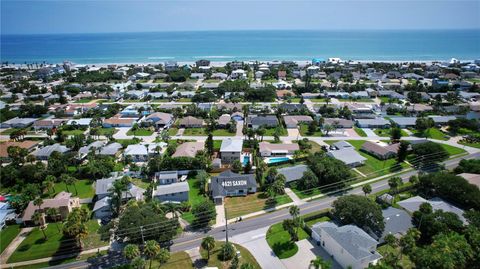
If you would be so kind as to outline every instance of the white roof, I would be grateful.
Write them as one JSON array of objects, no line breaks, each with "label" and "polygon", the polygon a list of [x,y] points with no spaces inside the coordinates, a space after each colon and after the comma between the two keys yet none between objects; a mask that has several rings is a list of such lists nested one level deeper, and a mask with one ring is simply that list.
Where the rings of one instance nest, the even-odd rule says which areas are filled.
[{"label": "white roof", "polygon": [[129,145],[125,150],[124,155],[148,155],[147,149],[144,145],[140,145],[137,144],[133,145]]},{"label": "white roof", "polygon": [[230,138],[223,140],[221,145],[220,152],[241,152],[242,150],[243,144],[243,140],[241,139],[235,139]]}]

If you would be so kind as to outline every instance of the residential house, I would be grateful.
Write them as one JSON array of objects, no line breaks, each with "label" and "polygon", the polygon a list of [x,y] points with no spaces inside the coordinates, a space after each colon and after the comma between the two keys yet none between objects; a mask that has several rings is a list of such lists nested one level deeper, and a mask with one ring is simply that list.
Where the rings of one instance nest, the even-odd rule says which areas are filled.
[{"label": "residential house", "polygon": [[247,72],[245,70],[241,69],[235,69],[237,70],[233,70],[230,77],[232,79],[246,79],[247,77]]},{"label": "residential house", "polygon": [[390,123],[389,121],[384,119],[385,118],[376,118],[374,119],[356,119],[355,121],[357,126],[361,128],[389,128],[391,124]]},{"label": "residential house", "polygon": [[42,148],[38,149],[34,152],[31,154],[38,160],[48,160],[48,159],[53,152],[58,152],[61,154],[63,154],[70,151],[70,149],[60,144],[56,143],[56,144],[46,146]]},{"label": "residential house", "polygon": [[236,112],[232,114],[231,117],[231,118],[237,122],[242,121],[244,120],[243,113],[239,112]]},{"label": "residential house", "polygon": [[92,120],[92,118],[81,118],[79,119],[72,119],[67,121],[66,125],[73,126],[85,127],[89,127]]},{"label": "residential house", "polygon": [[129,158],[131,161],[136,162],[147,162],[149,157],[148,151],[145,145],[137,144],[133,144],[135,145],[128,145],[123,154],[125,158]]},{"label": "residential house", "polygon": [[168,61],[164,63],[164,67],[165,71],[169,72],[174,71],[178,69],[178,63],[174,61]]},{"label": "residential house", "polygon": [[395,157],[397,154],[400,143],[391,144],[383,143],[385,142],[370,140],[372,141],[367,141],[362,145],[361,150],[375,156],[376,157],[383,160]]},{"label": "residential house", "polygon": [[414,127],[416,124],[417,117],[391,117],[390,120],[396,125],[401,128],[405,128]]},{"label": "residential house", "polygon": [[390,234],[395,236],[398,239],[404,235],[405,235],[409,228],[413,228],[412,221],[412,217],[408,213],[403,210],[392,207],[387,208],[382,210],[383,220],[384,218],[385,227],[383,232],[379,238],[378,235],[371,235],[379,241],[379,243],[383,243],[386,236]]},{"label": "residential house", "polygon": [[292,155],[297,151],[299,150],[299,147],[297,143],[285,144],[272,144],[268,142],[260,142],[259,145],[259,150],[260,156],[264,157],[285,156]]},{"label": "residential house", "polygon": [[324,118],[324,125],[330,125],[335,126],[338,128],[342,128],[346,129],[348,128],[352,128],[354,124],[352,120],[345,119],[339,118]]},{"label": "residential house", "polygon": [[218,129],[219,128],[226,128],[228,124],[229,124],[231,120],[231,116],[228,114],[222,114],[216,122],[217,122]]},{"label": "residential house", "polygon": [[257,129],[261,127],[272,128],[276,127],[280,124],[276,116],[274,115],[256,116],[258,115],[249,115],[247,118],[247,126],[250,128]]},{"label": "residential house", "polygon": [[331,148],[333,148],[337,150],[348,149],[355,149],[349,142],[342,140],[337,142],[336,142],[332,144]]},{"label": "residential house", "polygon": [[228,164],[232,163],[236,160],[240,161],[243,144],[243,139],[238,139],[228,138],[223,140],[221,145],[220,152],[221,159],[222,163],[226,163]]},{"label": "residential house", "polygon": [[112,209],[111,201],[111,197],[107,196],[105,196],[105,197],[96,201],[92,210],[94,219],[101,219],[110,218],[112,215],[111,207]]},{"label": "residential house", "polygon": [[309,169],[307,165],[301,164],[302,165],[298,165],[281,168],[277,170],[278,174],[280,174],[284,175],[287,183],[289,183],[297,180],[303,177],[304,173],[308,171]]},{"label": "residential house", "polygon": [[450,212],[456,214],[462,222],[467,223],[465,217],[463,216],[464,212],[463,210],[447,202],[446,202],[439,198],[434,198],[427,200],[420,196],[416,196],[403,200],[397,203],[397,204],[411,214],[414,212],[419,210],[421,204],[425,203],[429,203],[432,207],[433,211],[441,210],[445,212]]},{"label": "residential house", "polygon": [[329,156],[341,161],[347,165],[347,166],[354,167],[360,166],[364,164],[364,163],[367,159],[361,155],[355,150],[352,148],[342,148],[342,149],[330,151],[326,154]]},{"label": "residential house", "polygon": [[100,155],[116,157],[118,157],[119,154],[121,149],[122,149],[122,145],[121,144],[117,142],[113,142],[101,148],[98,153]]},{"label": "residential house", "polygon": [[106,128],[125,127],[132,127],[136,122],[137,124],[137,119],[135,118],[124,118],[117,116],[115,116],[104,120],[102,124],[103,127]]},{"label": "residential house", "polygon": [[210,61],[205,59],[199,59],[201,60],[197,60],[196,63],[196,67],[204,66],[208,66],[210,65]]},{"label": "residential house", "polygon": [[177,171],[164,171],[155,173],[154,180],[157,184],[156,188],[153,191],[153,197],[164,203],[178,203],[188,201],[188,197],[189,187],[188,182],[178,180],[178,175]]},{"label": "residential house", "polygon": [[[122,178],[114,176],[109,178],[100,179],[95,182],[95,192],[96,200],[99,201],[110,195],[114,182]],[[138,201],[143,200],[145,191],[145,189],[138,187],[132,183],[128,183],[127,190],[122,193],[122,200],[134,199]]]},{"label": "residential house", "polygon": [[198,152],[204,150],[205,150],[205,143],[201,142],[186,142],[179,145],[176,150],[172,157],[195,157]]},{"label": "residential house", "polygon": [[58,209],[60,218],[64,220],[73,209],[73,208],[80,207],[80,199],[77,197],[72,197],[72,193],[63,192],[59,192],[54,198],[48,199],[44,199],[41,205],[34,205],[34,201],[30,201],[21,218],[24,223],[30,223],[34,220],[32,218],[35,212],[46,213],[47,209],[54,208]]},{"label": "residential house", "polygon": [[65,122],[68,120],[64,119],[55,119],[51,118],[53,119],[48,119],[38,120],[33,123],[33,127],[35,131],[44,130],[48,130],[52,129],[57,128]]},{"label": "residential house", "polygon": [[433,109],[430,105],[420,104],[411,104],[411,105],[407,107],[407,111],[411,112],[412,113],[420,113],[429,111],[433,111]]},{"label": "residential house", "polygon": [[8,203],[2,202],[0,202],[0,232],[5,226],[7,221],[13,220],[16,218],[17,214],[15,213],[15,209],[11,207]]},{"label": "residential house", "polygon": [[34,123],[37,119],[35,118],[22,118],[16,117],[11,119],[10,119],[1,123],[0,126],[2,128],[25,128],[29,126]]},{"label": "residential house", "polygon": [[297,115],[293,116],[283,116],[284,121],[287,128],[298,128],[296,127],[300,124],[308,124],[312,122],[313,121],[312,117],[303,115]]},{"label": "residential house", "polygon": [[182,128],[199,128],[203,127],[205,123],[203,119],[196,118],[192,116],[188,116],[186,117],[181,119],[179,123],[179,127]]},{"label": "residential house", "polygon": [[95,141],[86,146],[81,147],[78,151],[78,158],[81,159],[85,158],[88,154],[89,152],[93,150],[95,153],[107,143],[104,141]]},{"label": "residential house", "polygon": [[296,112],[303,110],[307,110],[307,106],[303,104],[281,103],[277,108],[281,110],[289,113]]},{"label": "residential house", "polygon": [[448,124],[449,121],[457,119],[457,117],[453,116],[427,116],[433,120],[436,126],[443,126],[447,124]]},{"label": "residential house", "polygon": [[227,170],[212,178],[209,184],[209,189],[213,199],[216,204],[222,204],[225,196],[245,196],[250,193],[255,193],[257,189],[257,185],[254,174],[237,174],[229,170]]},{"label": "residential house", "polygon": [[0,142],[0,160],[6,162],[10,161],[10,158],[8,154],[8,148],[11,147],[19,147],[23,149],[26,149],[29,153],[36,149],[40,143],[41,142],[37,141],[23,140],[25,141],[18,142],[8,141],[4,142]]},{"label": "residential house", "polygon": [[212,75],[210,76],[213,80],[214,79],[224,80],[228,78],[228,75],[224,73],[220,73],[216,72],[218,73],[212,73]]},{"label": "residential house", "polygon": [[295,94],[292,90],[288,90],[284,89],[285,90],[277,90],[276,93],[278,99],[281,99],[289,96],[291,97],[295,96]]},{"label": "residential house", "polygon": [[161,112],[156,112],[151,114],[146,117],[145,121],[155,126],[156,129],[162,128],[166,128],[170,127],[173,123],[174,121],[174,117],[172,114]]},{"label": "residential house", "polygon": [[378,242],[364,231],[356,226],[352,225],[337,226],[334,222],[320,222],[312,226],[312,239],[339,263],[343,268],[362,269],[367,267],[370,265],[375,265],[382,257],[376,250]]}]

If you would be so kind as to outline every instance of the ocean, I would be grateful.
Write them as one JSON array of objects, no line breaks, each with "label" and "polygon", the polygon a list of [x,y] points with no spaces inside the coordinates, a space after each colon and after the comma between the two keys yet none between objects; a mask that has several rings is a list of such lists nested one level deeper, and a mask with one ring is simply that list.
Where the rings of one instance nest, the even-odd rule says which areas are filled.
[{"label": "ocean", "polygon": [[480,59],[480,30],[420,30],[414,31],[406,30],[386,31],[382,30],[360,31],[348,31],[264,30],[260,31],[213,31],[179,32],[119,33],[85,34],[6,35],[1,35],[1,61],[19,64],[37,62],[58,63],[67,60],[81,64],[104,63],[135,63],[162,62],[169,60],[188,62],[200,59],[208,59],[212,61],[253,60],[310,60],[314,58],[338,57],[347,60],[404,61],[419,61],[448,60],[452,57],[463,60]]}]

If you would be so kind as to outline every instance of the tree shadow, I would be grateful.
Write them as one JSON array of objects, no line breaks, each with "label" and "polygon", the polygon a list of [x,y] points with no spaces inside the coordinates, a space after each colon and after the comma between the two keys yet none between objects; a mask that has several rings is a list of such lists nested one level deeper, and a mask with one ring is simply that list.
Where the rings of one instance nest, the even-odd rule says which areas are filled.
[{"label": "tree shadow", "polygon": [[272,249],[277,256],[282,256],[280,255],[286,252],[291,251],[292,251],[296,248],[296,244],[294,242],[290,241],[285,241],[287,242],[278,242],[274,244],[273,243]]},{"label": "tree shadow", "polygon": [[59,247],[57,249],[52,255],[52,257],[59,256],[69,255],[70,257],[69,258],[77,258],[82,250],[80,246],[78,245],[77,240],[71,238],[65,237],[61,237],[63,238],[59,239],[60,243]]}]

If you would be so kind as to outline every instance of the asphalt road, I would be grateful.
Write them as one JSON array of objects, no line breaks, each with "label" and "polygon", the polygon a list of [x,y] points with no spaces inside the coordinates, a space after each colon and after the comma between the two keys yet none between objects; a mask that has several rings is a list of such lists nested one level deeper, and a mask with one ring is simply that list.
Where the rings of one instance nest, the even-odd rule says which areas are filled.
[{"label": "asphalt road", "polygon": [[[240,234],[267,227],[291,217],[287,208],[269,213],[228,225],[228,231],[229,237]],[[225,230],[222,226],[208,231],[185,235],[173,240],[173,244],[170,248],[171,252],[184,251],[199,246],[202,239],[209,234],[218,240],[225,240]],[[93,259],[86,261],[80,261],[62,265],[55,266],[50,268],[60,269],[99,268],[107,268],[117,263],[121,263],[123,259],[117,254],[113,253],[98,259]],[[306,203],[299,206],[301,215],[307,214],[326,209],[331,208],[332,204],[339,196],[351,194],[358,194],[363,195],[362,186],[350,190]],[[480,158],[480,152],[449,160],[442,162],[447,169],[455,168],[462,159],[476,159]],[[372,184],[372,193],[380,192],[389,188],[388,183],[388,178]],[[407,182],[410,177],[419,173],[415,170],[400,175],[403,181]]]}]

